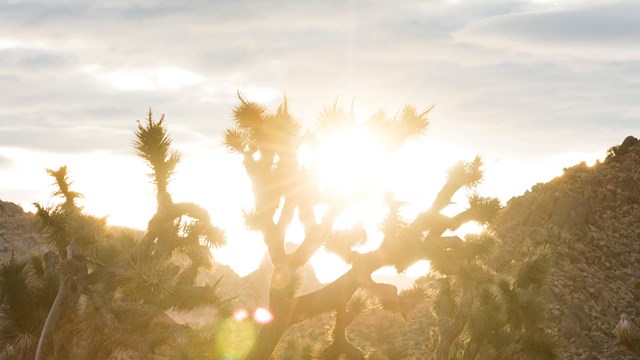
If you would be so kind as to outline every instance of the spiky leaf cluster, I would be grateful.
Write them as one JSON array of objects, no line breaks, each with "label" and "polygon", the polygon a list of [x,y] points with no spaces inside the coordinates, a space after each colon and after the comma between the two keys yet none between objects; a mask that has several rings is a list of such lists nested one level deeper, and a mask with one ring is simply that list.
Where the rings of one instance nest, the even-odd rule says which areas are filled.
[{"label": "spiky leaf cluster", "polygon": [[264,105],[247,100],[238,92],[239,104],[233,110],[234,127],[225,131],[225,145],[232,151],[242,154],[253,154],[257,152],[273,155],[279,153],[281,157],[286,153],[294,150],[297,145],[300,127],[289,111],[286,97],[275,113],[269,113]]},{"label": "spiky leaf cluster", "polygon": [[384,112],[379,112],[373,115],[366,123],[368,127],[373,133],[382,135],[380,137],[390,149],[395,149],[404,143],[408,139],[417,137],[423,135],[427,130],[429,126],[428,113],[433,109],[433,105],[420,113],[415,106],[410,105],[405,105],[393,118],[389,118]]},{"label": "spiky leaf cluster", "polygon": [[274,355],[274,358],[278,360],[310,360],[318,357],[314,356],[317,351],[316,346],[310,339],[304,339],[300,337],[292,337],[287,339]]},{"label": "spiky leaf cluster", "polygon": [[457,299],[457,294],[452,286],[450,278],[445,277],[438,280],[438,288],[434,302],[434,306],[433,310],[439,319],[449,319],[453,318],[456,312],[458,306]]},{"label": "spiky leaf cluster", "polygon": [[42,326],[56,294],[58,285],[58,273],[55,267],[55,262],[48,267],[40,256],[34,256],[25,260],[19,260],[13,257],[7,261],[0,263],[0,357],[20,359],[34,358],[39,336]]},{"label": "spiky leaf cluster", "polygon": [[361,245],[367,241],[367,234],[362,224],[359,224],[350,229],[335,231],[328,235],[325,244],[326,250],[339,256],[347,262],[350,262],[352,258],[352,248],[356,246]]},{"label": "spiky leaf cluster", "polygon": [[82,197],[80,193],[70,190],[71,184],[68,178],[66,165],[56,170],[47,169],[47,173],[55,179],[54,183],[57,188],[53,195],[63,201],[56,205],[45,206],[35,203],[37,224],[48,242],[58,253],[59,257],[65,257],[68,246],[73,245],[76,251],[87,251],[98,242],[103,235],[102,230],[106,222],[106,218],[100,218],[83,214],[81,207],[76,204],[76,199]]},{"label": "spiky leaf cluster", "polygon": [[527,288],[532,285],[540,285],[544,283],[547,277],[551,264],[551,258],[548,252],[542,251],[538,251],[527,258],[517,270],[515,277],[516,277],[516,285],[520,288]]},{"label": "spiky leaf cluster", "polygon": [[465,245],[462,249],[465,262],[472,262],[477,259],[482,260],[486,259],[494,250],[496,246],[496,239],[490,232],[486,231],[479,234],[467,234],[465,237]]},{"label": "spiky leaf cluster", "polygon": [[483,337],[490,333],[503,327],[508,318],[506,306],[501,300],[493,287],[489,286],[481,286],[478,291],[475,304],[469,320],[469,329],[473,337]]},{"label": "spiky leaf cluster", "polygon": [[138,123],[135,135],[134,147],[138,156],[145,160],[152,171],[149,175],[154,183],[157,187],[159,193],[164,193],[177,165],[181,159],[181,154],[170,149],[172,141],[168,135],[164,123],[164,114],[162,114],[159,120],[154,120],[153,115],[151,110],[149,110],[146,121]]},{"label": "spiky leaf cluster", "polygon": [[[544,252],[537,252],[525,261],[515,263],[512,268],[497,274],[490,265],[490,254],[496,243],[495,239],[487,233],[474,236],[469,236],[463,247],[460,263],[455,272],[439,279],[433,310],[438,320],[440,336],[439,350],[456,342],[463,344],[464,350],[464,359],[475,359],[482,351],[498,358],[545,358],[552,359],[557,357],[557,349],[553,337],[544,330],[545,318],[545,305],[538,287],[531,286],[543,284],[549,267],[549,256]],[[439,355],[445,356],[446,350]]]},{"label": "spiky leaf cluster", "polygon": [[[56,344],[43,347],[47,355],[67,358],[106,359],[123,352],[138,358],[147,358],[161,350],[178,352],[184,348],[177,339],[185,333],[185,328],[166,314],[170,311],[189,311],[197,308],[218,306],[221,302],[216,293],[217,283],[207,283],[199,280],[200,271],[211,266],[210,248],[224,243],[224,233],[213,225],[206,210],[193,203],[174,203],[166,187],[180,158],[180,154],[170,149],[171,141],[164,126],[164,116],[155,122],[150,111],[145,124],[138,123],[135,146],[138,155],[148,163],[158,192],[158,210],[149,223],[149,227],[144,235],[106,227],[105,220],[85,214],[75,201],[81,194],[71,191],[65,167],[49,172],[54,178],[58,189],[54,195],[64,198],[60,204],[48,207],[37,205],[41,227],[62,260],[57,303],[62,304],[50,312],[57,323],[53,327],[64,333],[74,334],[73,339],[47,334],[44,338]],[[203,340],[192,334],[186,337],[196,345]],[[33,267],[42,274],[47,274],[41,267]]]},{"label": "spiky leaf cluster", "polygon": [[449,171],[448,175],[449,179],[466,186],[472,187],[477,185],[481,182],[483,174],[481,168],[483,164],[482,160],[478,155],[475,159],[470,162],[461,161],[455,164]]},{"label": "spiky leaf cluster", "polygon": [[55,179],[54,185],[58,188],[53,195],[60,197],[64,199],[66,204],[70,206],[75,206],[75,199],[82,197],[81,193],[75,192],[70,190],[71,183],[68,177],[67,166],[62,166],[57,170],[47,169],[47,173]]},{"label": "spiky leaf cluster", "polygon": [[470,196],[468,200],[470,209],[474,214],[474,216],[477,222],[484,225],[491,224],[495,219],[499,210],[501,209],[501,205],[498,199],[489,197],[484,197],[475,193]]}]

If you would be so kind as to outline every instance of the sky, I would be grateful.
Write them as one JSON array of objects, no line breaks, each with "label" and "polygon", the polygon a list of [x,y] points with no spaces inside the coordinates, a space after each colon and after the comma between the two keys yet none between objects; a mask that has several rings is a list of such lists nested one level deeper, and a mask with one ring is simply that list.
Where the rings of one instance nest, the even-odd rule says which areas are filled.
[{"label": "sky", "polygon": [[[640,135],[640,2],[633,0],[539,0],[305,1],[84,1],[12,1],[0,1],[0,198],[32,210],[31,202],[48,203],[53,189],[45,170],[67,164],[76,189],[86,195],[83,204],[88,211],[109,218],[109,223],[143,228],[154,209],[154,195],[143,163],[133,155],[132,142],[137,120],[143,120],[150,107],[158,117],[163,112],[175,146],[185,157],[170,188],[176,200],[198,202],[208,208],[215,224],[225,229],[231,245],[216,256],[245,274],[262,255],[259,236],[244,231],[240,211],[251,206],[250,186],[238,158],[222,148],[221,132],[231,124],[231,108],[237,103],[236,92],[275,108],[286,93],[294,117],[312,127],[320,111],[337,100],[365,117],[382,109],[392,114],[407,103],[423,109],[434,104],[429,131],[424,138],[404,150],[404,158],[419,159],[426,165],[399,171],[397,190],[406,201],[426,205],[427,192],[442,182],[446,168],[458,160],[469,160],[479,153],[485,160],[485,179],[480,192],[506,200],[562,173],[563,168],[584,161],[591,164],[628,135]],[[257,250],[236,263],[239,251],[249,247]]]}]

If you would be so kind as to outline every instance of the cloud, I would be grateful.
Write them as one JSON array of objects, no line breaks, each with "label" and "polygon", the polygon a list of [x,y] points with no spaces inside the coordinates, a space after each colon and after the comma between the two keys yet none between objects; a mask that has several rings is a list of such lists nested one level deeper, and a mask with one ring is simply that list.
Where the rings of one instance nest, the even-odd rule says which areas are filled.
[{"label": "cloud", "polygon": [[[51,127],[30,127],[0,128],[0,144],[5,147],[26,148],[39,151],[46,151],[54,153],[107,153],[115,155],[134,155],[133,145],[135,123],[132,121],[129,127],[120,129],[91,126],[79,126],[67,128]],[[208,137],[192,129],[187,125],[171,120],[168,125],[169,131],[177,149],[185,148],[187,150],[200,147],[209,146],[215,141],[213,137]],[[154,119],[160,119],[160,113],[153,113]],[[0,167],[3,161],[0,157]]]},{"label": "cloud", "polygon": [[176,90],[202,83],[206,79],[201,75],[188,70],[175,67],[163,67],[140,69],[118,69],[108,70],[97,64],[84,66],[83,70],[89,74],[117,89],[127,91],[141,91]]},{"label": "cloud", "polygon": [[23,147],[38,150],[57,152],[78,152],[101,151],[112,151],[116,153],[131,152],[132,133],[126,131],[113,129],[93,127],[57,128],[51,127],[21,127],[9,128],[5,127],[0,129],[0,142],[3,146],[10,147]]},{"label": "cloud", "polygon": [[0,169],[6,169],[12,166],[13,165],[13,161],[9,158],[5,156],[1,155],[0,156]]},{"label": "cloud", "polygon": [[[550,160],[553,154],[574,152],[584,156],[621,142],[627,134],[638,135],[640,106],[637,100],[640,69],[634,53],[638,43],[638,5],[630,1],[571,0],[561,6],[525,0],[414,0],[402,2],[374,1],[220,1],[118,0],[90,1],[81,0],[0,2],[0,147],[0,179],[0,194],[10,194],[11,200],[26,203],[48,197],[50,180],[42,169],[67,163],[87,199],[102,199],[100,204],[143,204],[149,201],[136,196],[152,195],[141,159],[133,158],[132,141],[137,120],[143,120],[150,106],[157,118],[163,112],[176,149],[185,154],[174,183],[177,198],[191,199],[194,187],[212,190],[197,195],[199,203],[212,204],[212,216],[233,227],[228,204],[250,196],[249,185],[239,188],[237,174],[243,174],[241,160],[230,156],[221,146],[221,131],[229,125],[237,89],[253,100],[268,102],[273,109],[286,93],[293,116],[311,127],[322,108],[337,99],[346,107],[355,96],[355,111],[374,112],[382,108],[392,113],[407,103],[423,108],[435,103],[426,142],[438,144],[456,154],[483,154],[494,179],[508,179],[508,187],[501,181],[492,195],[517,194],[551,167],[567,166]],[[103,189],[108,187],[135,189],[122,201]],[[131,220],[154,209],[131,208],[131,215],[122,212],[119,218]],[[94,165],[140,176],[115,177],[95,169]],[[444,156],[436,150],[410,154],[416,158]],[[102,211],[117,213],[119,207],[100,205]],[[496,168],[492,159],[503,159]]]},{"label": "cloud", "polygon": [[[441,135],[463,137],[465,132],[484,135],[464,138],[481,151],[492,144],[493,134],[504,140],[505,147],[516,138],[533,143],[542,126],[590,132],[605,118],[610,126],[626,127],[639,110],[633,99],[638,73],[632,62],[620,62],[613,71],[606,63],[592,61],[560,62],[547,56],[549,48],[574,49],[595,36],[586,24],[589,16],[599,15],[595,6],[557,7],[537,4],[535,14],[527,1],[506,0],[468,1],[409,1],[400,5],[379,1],[357,3],[336,1],[264,2],[145,1],[134,4],[125,1],[89,2],[75,1],[29,2],[0,5],[0,72],[0,129],[14,129],[0,136],[16,146],[21,140],[25,147],[51,148],[56,151],[87,151],[93,143],[96,148],[117,152],[130,147],[109,131],[87,132],[89,140],[82,139],[87,128],[122,129],[126,139],[150,106],[157,113],[167,113],[167,125],[182,124],[213,139],[228,125],[236,89],[273,105],[286,92],[296,118],[311,125],[320,110],[338,96],[346,101],[356,96],[356,106],[371,112],[382,107],[392,112],[409,102],[421,107],[435,103],[434,129],[455,129]],[[628,2],[601,3],[598,7],[625,7],[633,18],[636,5]],[[526,55],[516,55],[492,49],[516,49],[516,45],[526,49]],[[614,36],[614,31],[597,39],[599,44]],[[563,132],[546,136],[561,140]],[[548,57],[529,56],[534,51]]]},{"label": "cloud", "polygon": [[482,19],[472,22],[453,35],[458,42],[473,44],[482,47],[496,48],[516,52],[523,52],[548,57],[577,58],[595,60],[630,60],[640,58],[640,2],[627,0],[625,1],[608,1],[595,4],[580,3],[551,10],[531,12],[510,13]]},{"label": "cloud", "polygon": [[[0,43],[0,74],[19,74],[22,76],[26,76],[67,67],[71,62],[71,56],[57,51],[40,48],[23,46],[16,42],[15,45],[8,45],[3,47]],[[6,40],[6,45],[12,40]]]}]

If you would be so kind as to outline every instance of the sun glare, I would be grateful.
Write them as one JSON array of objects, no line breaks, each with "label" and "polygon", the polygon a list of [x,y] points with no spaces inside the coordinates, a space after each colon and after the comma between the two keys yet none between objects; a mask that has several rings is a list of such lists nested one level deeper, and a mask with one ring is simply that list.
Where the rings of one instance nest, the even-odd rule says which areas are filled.
[{"label": "sun glare", "polygon": [[320,249],[311,257],[310,262],[314,269],[315,274],[318,280],[322,283],[328,283],[335,280],[348,271],[351,267],[350,265],[345,263],[339,256],[328,252],[323,249]]},{"label": "sun glare", "polygon": [[430,262],[425,260],[421,260],[415,263],[405,270],[405,275],[409,277],[417,278],[428,274],[430,270]]},{"label": "sun glare", "polygon": [[[368,235],[368,241],[352,249],[361,253],[374,250],[381,244],[383,234],[378,229],[388,211],[382,199],[382,192],[389,189],[399,201],[407,202],[401,213],[408,219],[427,208],[435,193],[444,181],[447,168],[458,159],[471,158],[473,154],[463,153],[443,143],[423,142],[410,142],[391,154],[382,145],[381,139],[370,133],[360,123],[341,132],[336,131],[317,138],[316,142],[302,144],[298,155],[301,165],[313,168],[327,193],[358,199],[342,213],[334,222],[334,230],[347,229],[362,223]],[[17,179],[43,179],[35,186],[44,190],[35,198],[47,200],[49,193],[49,180],[42,169],[66,163],[70,168],[78,190],[84,194],[83,204],[88,212],[103,216],[110,214],[108,223],[143,229],[154,210],[154,195],[140,159],[97,153],[61,157],[37,152],[21,152],[16,149],[1,148],[15,160],[12,170],[20,172],[20,177],[6,177],[8,184],[19,192],[26,184]],[[216,166],[201,166],[211,161],[209,153],[180,144],[185,156],[170,186],[175,201],[195,201],[207,208],[215,225],[224,228],[228,242],[226,246],[212,250],[217,263],[230,266],[242,277],[256,270],[265,257],[266,247],[260,234],[245,230],[239,213],[252,205],[251,185],[238,158],[231,157],[221,149],[214,151]],[[349,266],[337,256],[322,249],[310,260],[319,280],[324,283],[332,281],[348,270]],[[101,168],[113,169],[118,168],[132,176],[113,179],[110,187],[120,189],[116,196],[104,190],[103,175],[93,164],[100,164]],[[304,239],[304,227],[296,219],[287,230],[286,242],[298,244]],[[480,226],[469,224],[455,233],[459,235],[480,230]],[[327,210],[327,206],[317,206],[313,211],[320,222]],[[408,273],[423,273],[429,270],[427,264],[422,264]],[[218,168],[230,175],[223,177],[216,176]],[[209,186],[213,178],[219,186]],[[121,206],[128,203],[146,205],[130,206]],[[418,160],[415,154],[423,154]]]},{"label": "sun glare", "polygon": [[344,195],[369,190],[380,185],[384,182],[384,167],[383,163],[387,156],[379,140],[372,134],[364,129],[364,127],[357,126],[355,127],[323,136],[316,148],[315,155],[319,179],[327,191]]}]

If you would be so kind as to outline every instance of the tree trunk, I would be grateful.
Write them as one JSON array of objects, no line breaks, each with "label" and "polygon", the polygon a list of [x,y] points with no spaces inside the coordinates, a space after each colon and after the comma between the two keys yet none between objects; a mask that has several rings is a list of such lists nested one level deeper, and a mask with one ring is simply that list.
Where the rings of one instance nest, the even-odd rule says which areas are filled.
[{"label": "tree trunk", "polygon": [[[292,295],[295,291],[295,276],[290,276],[288,281],[282,287],[275,287],[271,286],[269,294],[269,309],[273,317],[273,322],[264,325],[258,334],[254,345],[249,353],[244,360],[266,360],[270,358],[280,339],[288,327],[292,324],[291,320],[295,305],[295,300]],[[275,271],[272,275],[271,284],[273,284],[278,275]],[[279,265],[286,267],[288,274],[294,274],[293,270],[285,265]]]},{"label": "tree trunk", "polygon": [[[63,309],[63,306],[69,293],[70,280],[68,276],[64,276],[61,280],[59,290],[53,303],[42,330],[36,351],[35,360],[42,360],[44,355],[45,347],[47,338],[58,322]],[[71,260],[73,256],[73,246],[72,244],[66,247],[66,259]]]},{"label": "tree trunk", "polygon": [[473,339],[470,339],[465,349],[463,356],[463,360],[472,360],[476,359],[482,347],[482,341],[477,339],[471,338]]},{"label": "tree trunk", "polygon": [[245,358],[245,360],[268,360],[271,356],[280,339],[289,325],[287,322],[284,322],[275,320],[275,321],[263,327],[258,334],[254,345],[249,353]]},{"label": "tree trunk", "polygon": [[326,348],[321,358],[324,360],[330,360],[339,359],[341,355],[344,355],[347,360],[364,360],[364,355],[362,351],[348,341],[346,337],[346,327],[350,325],[354,317],[346,311],[344,304],[342,307],[337,310],[335,323],[333,333],[333,341],[330,346]]},{"label": "tree trunk", "polygon": [[453,339],[444,338],[441,338],[436,349],[436,360],[448,360],[449,358],[450,349],[452,345],[453,341]]},{"label": "tree trunk", "polygon": [[474,301],[474,297],[471,289],[465,288],[457,309],[455,316],[453,317],[451,325],[446,328],[440,328],[441,338],[436,349],[436,360],[448,360],[451,347],[453,343],[461,334],[467,322]]},{"label": "tree trunk", "polygon": [[61,283],[58,293],[50,310],[41,333],[35,357],[35,360],[42,360],[44,355],[45,347],[47,339],[52,331],[58,323],[59,318],[62,312],[65,301],[69,292],[65,279]]}]

